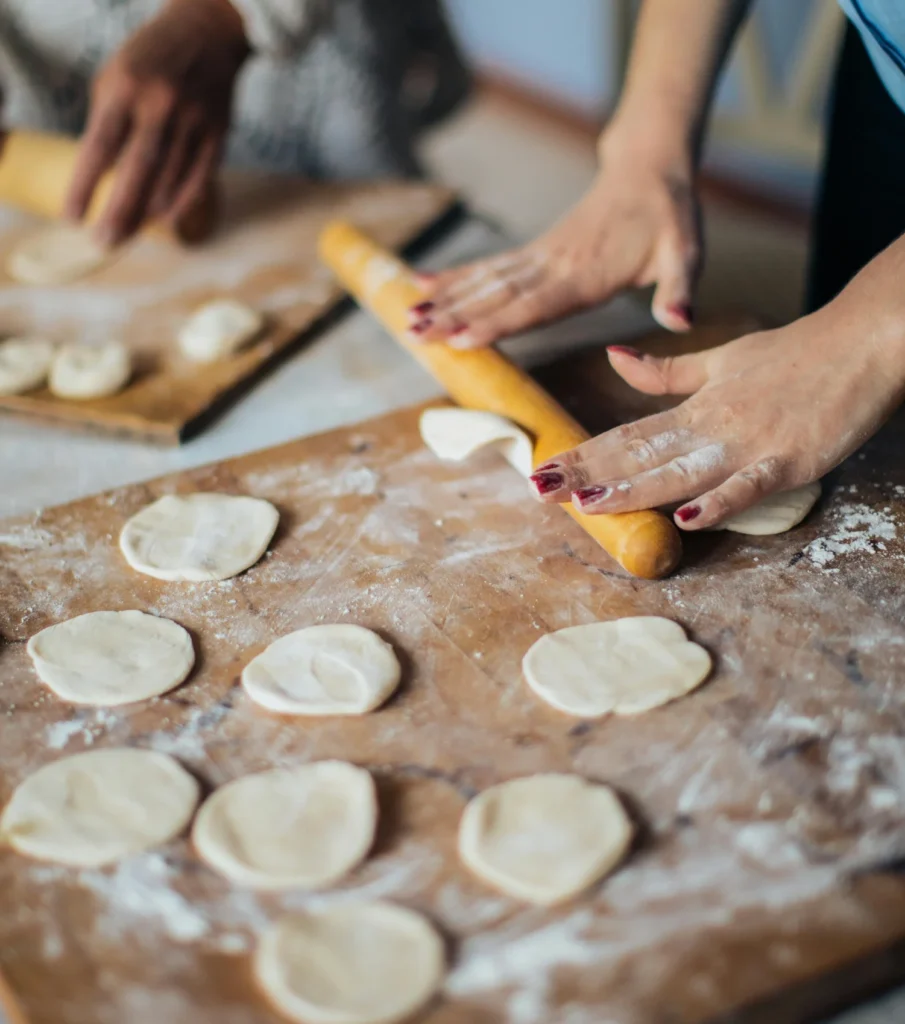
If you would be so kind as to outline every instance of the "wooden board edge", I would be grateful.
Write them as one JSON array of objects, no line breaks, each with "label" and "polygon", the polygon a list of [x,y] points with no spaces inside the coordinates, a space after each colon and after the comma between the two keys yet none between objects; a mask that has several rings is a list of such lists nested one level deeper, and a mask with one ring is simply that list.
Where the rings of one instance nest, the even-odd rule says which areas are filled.
[{"label": "wooden board edge", "polygon": [[11,988],[5,980],[2,973],[0,973],[0,1012],[3,1016],[5,1024],[30,1024]]}]

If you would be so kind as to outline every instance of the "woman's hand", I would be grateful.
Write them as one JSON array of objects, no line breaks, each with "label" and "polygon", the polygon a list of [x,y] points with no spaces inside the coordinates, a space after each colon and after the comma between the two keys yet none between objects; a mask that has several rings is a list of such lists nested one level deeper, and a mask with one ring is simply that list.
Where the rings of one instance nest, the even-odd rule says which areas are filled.
[{"label": "woman's hand", "polygon": [[101,177],[115,163],[118,169],[110,198],[98,221],[98,236],[107,244],[117,244],[136,230],[147,216],[174,222],[204,195],[217,169],[230,118],[234,82],[248,51],[242,19],[228,0],[169,0],[159,15],[138,30],[100,71],[94,83],[90,112],[67,201],[67,214],[76,220],[84,217]]},{"label": "woman's hand", "polygon": [[774,493],[815,481],[853,452],[881,426],[905,396],[905,323],[894,315],[879,325],[864,306],[847,300],[844,292],[832,305],[783,329],[747,336],[713,350],[670,358],[654,358],[621,346],[609,348],[611,363],[624,380],[645,393],[692,395],[674,409],[616,428],[541,466],[531,479],[542,501],[562,503],[569,500],[584,513],[615,513],[685,502],[676,512],[677,524],[689,530],[711,527]]},{"label": "woman's hand", "polygon": [[691,301],[700,258],[698,214],[693,188],[690,156],[654,152],[647,142],[628,137],[616,126],[601,142],[602,169],[590,191],[572,211],[550,231],[527,246],[478,263],[424,278],[428,299],[410,311],[412,339],[427,341],[448,340],[456,348],[484,347],[502,337],[603,302],[625,287],[657,284],[652,313],[663,326],[675,331],[687,330],[691,322]]}]

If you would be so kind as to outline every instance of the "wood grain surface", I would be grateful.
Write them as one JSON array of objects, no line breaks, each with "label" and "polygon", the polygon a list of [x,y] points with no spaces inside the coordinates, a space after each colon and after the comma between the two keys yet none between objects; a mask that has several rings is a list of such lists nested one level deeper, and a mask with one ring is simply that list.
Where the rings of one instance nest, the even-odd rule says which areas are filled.
[{"label": "wood grain surface", "polygon": [[[340,302],[344,294],[328,270],[317,264],[317,232],[330,217],[342,216],[364,226],[392,248],[405,247],[456,206],[454,192],[442,186],[412,182],[357,184],[309,183],[295,179],[229,174],[223,180],[223,223],[213,238],[202,246],[184,247],[165,237],[149,233],[132,242],[115,262],[82,280],[65,286],[35,287],[4,280],[0,292],[0,335],[35,334],[57,342],[95,342],[113,337],[127,343],[134,355],[137,369],[129,386],[118,395],[95,401],[65,401],[44,389],[19,396],[0,397],[0,411],[35,417],[45,421],[166,444],[177,444],[202,428],[204,423],[288,352]],[[180,356],[175,334],[188,315],[207,300],[230,295],[264,312],[269,326],[253,344],[231,358],[199,365]],[[8,253],[39,221],[27,214],[4,207],[0,212],[0,266],[4,266]]]},{"label": "wood grain surface", "polygon": [[[905,673],[904,424],[900,419],[831,479],[823,503],[799,529],[775,538],[749,538],[722,533],[693,538],[684,568],[666,583],[627,579],[561,510],[534,504],[517,474],[491,453],[458,467],[438,463],[419,443],[415,410],[0,524],[0,803],[27,774],[56,758],[85,749],[124,744],[170,752],[211,788],[255,770],[337,756],[370,768],[378,781],[382,825],[367,863],[329,894],[257,895],[229,885],[200,863],[185,838],[104,870],[73,871],[0,851],[0,968],[24,1022],[52,1024],[263,1024],[276,1021],[252,983],[248,959],[259,931],[283,909],[363,898],[390,898],[429,914],[449,940],[450,972],[443,994],[421,1019],[432,1024],[639,1024],[711,1021],[799,1021],[905,972],[905,885],[897,872],[905,847]],[[458,819],[468,797],[499,780],[548,770],[571,770],[616,786],[638,825],[638,839],[625,865],[595,891],[559,909],[532,909],[497,894],[469,875],[454,855]],[[692,696],[638,718],[575,721],[542,704],[521,679],[520,660],[534,639],[558,627],[634,614],[665,615],[682,623],[715,656],[714,676]],[[76,709],[60,702],[35,680],[24,644],[40,628],[90,610],[137,608],[170,617],[190,630],[198,648],[198,667],[183,687],[151,702],[109,710]],[[406,667],[401,690],[384,709],[359,719],[291,719],[252,706],[237,683],[242,667],[274,639],[302,626],[347,621],[375,629],[394,644]],[[269,556],[236,580],[206,585],[168,584],[132,573],[117,550],[117,534],[128,517],[160,494],[198,490],[253,494],[275,502],[283,517]]]}]

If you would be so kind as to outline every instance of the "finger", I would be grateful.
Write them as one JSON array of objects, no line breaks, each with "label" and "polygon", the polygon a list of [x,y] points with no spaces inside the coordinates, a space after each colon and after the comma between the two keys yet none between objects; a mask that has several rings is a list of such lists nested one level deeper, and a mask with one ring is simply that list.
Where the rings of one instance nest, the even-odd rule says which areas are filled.
[{"label": "finger", "polygon": [[607,348],[610,363],[619,375],[636,390],[653,395],[688,395],[698,390],[708,381],[707,365],[709,352],[694,353],[672,357],[655,357],[628,346],[612,345]]},{"label": "finger", "polygon": [[697,275],[699,258],[696,245],[681,238],[672,238],[662,243],[658,254],[656,275],[657,283],[652,302],[652,314],[660,325],[671,331],[684,332],[691,328],[693,319],[692,306],[693,289]]},{"label": "finger", "polygon": [[198,147],[195,158],[182,183],[165,218],[167,222],[174,225],[204,199],[216,174],[222,156],[225,134],[222,130],[207,135]]},{"label": "finger", "polygon": [[157,217],[166,214],[174,201],[183,181],[194,163],[202,137],[199,118],[187,116],[180,119],[173,131],[168,151],[161,170],[153,187],[147,207],[149,217]]},{"label": "finger", "polygon": [[417,282],[427,291],[429,297],[435,301],[445,302],[461,293],[470,289],[475,283],[499,272],[504,272],[516,265],[522,258],[523,249],[512,250],[474,262],[451,268],[435,273],[420,273],[416,275]]},{"label": "finger", "polygon": [[89,207],[96,188],[103,174],[116,162],[128,133],[130,118],[128,106],[120,101],[93,106],[87,127],[81,142],[65,204],[65,216],[81,221]]},{"label": "finger", "polygon": [[677,524],[685,530],[700,530],[718,525],[724,520],[742,512],[774,493],[785,488],[786,484],[784,463],[778,459],[773,458],[760,461],[732,475],[718,486],[704,493],[694,501],[679,508],[675,514]]}]

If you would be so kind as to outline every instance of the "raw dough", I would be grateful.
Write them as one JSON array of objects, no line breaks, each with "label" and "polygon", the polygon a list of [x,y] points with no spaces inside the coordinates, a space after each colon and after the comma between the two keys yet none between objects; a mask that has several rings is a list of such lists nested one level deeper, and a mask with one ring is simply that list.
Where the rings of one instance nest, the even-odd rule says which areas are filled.
[{"label": "raw dough", "polygon": [[27,647],[39,678],[63,699],[74,703],[107,706],[126,704],[147,699],[168,692],[186,679],[194,664],[193,642],[187,631],[172,621],[135,610],[91,612],[45,629],[31,638]]},{"label": "raw dough", "polygon": [[24,284],[45,285],[63,284],[86,276],[111,260],[115,251],[105,247],[95,240],[91,227],[56,223],[41,228],[21,241],[9,254],[6,265],[7,272],[12,279]]},{"label": "raw dough", "polygon": [[745,511],[724,521],[718,528],[754,536],[779,534],[787,531],[798,525],[809,513],[821,496],[821,486],[818,481],[789,491],[772,495]]},{"label": "raw dough", "polygon": [[369,630],[355,625],[335,624],[308,627],[278,639],[249,663],[242,674],[242,685],[254,701],[274,711],[300,715],[349,715],[369,712],[385,702],[398,685],[401,675],[401,667],[391,645]]},{"label": "raw dough", "polygon": [[99,867],[170,840],[185,828],[198,801],[199,785],[175,760],[161,753],[128,748],[87,751],[44,766],[20,784],[0,818],[0,842],[6,841],[19,852],[43,860],[85,868]]},{"label": "raw dough", "polygon": [[539,696],[558,709],[583,718],[599,717],[609,713],[631,715],[652,709],[686,694],[697,687],[710,672],[711,658],[703,648],[687,639],[682,627],[673,621],[658,617],[634,617],[565,628],[542,637],[529,649],[523,661],[523,670],[528,683]]},{"label": "raw dough", "polygon": [[51,363],[49,387],[54,394],[64,399],[85,400],[106,397],[120,392],[128,382],[132,370],[130,354],[124,346],[116,341],[97,345],[70,344],[60,347]]},{"label": "raw dough", "polygon": [[325,887],[343,876],[364,859],[374,840],[378,813],[375,785],[368,771],[340,761],[323,761],[288,769],[276,769],[240,778],[218,789],[203,805],[193,825],[193,840],[196,850],[209,865],[235,883],[263,890]]},{"label": "raw dough", "polygon": [[442,982],[445,972],[445,952],[442,940],[427,920],[413,911],[384,902],[350,904],[289,915],[277,921],[263,935],[253,961],[255,976],[275,1008],[290,1020],[304,1024],[390,1024],[407,1019],[430,1000]]},{"label": "raw dough", "polygon": [[260,333],[264,324],[264,317],[257,311],[233,299],[220,299],[202,306],[183,325],[178,336],[179,345],[184,355],[195,361],[209,362],[230,356]]},{"label": "raw dough", "polygon": [[54,355],[54,347],[50,342],[37,338],[8,338],[0,342],[0,395],[15,395],[30,391],[40,386],[46,381]]},{"label": "raw dough", "polygon": [[420,418],[420,430],[423,442],[441,460],[462,461],[480,449],[492,445],[496,447],[517,471],[527,477],[533,473],[533,444],[528,435],[509,420],[490,412],[453,408],[427,409]]},{"label": "raw dough", "polygon": [[579,776],[567,774],[542,774],[508,781],[486,790],[467,805],[459,827],[459,853],[464,863],[482,879],[512,897],[546,905],[560,902],[586,889],[611,871],[623,858],[631,842],[634,829],[617,796],[606,786],[587,782]]},{"label": "raw dough", "polygon": [[141,510],[126,523],[120,536],[120,547],[128,563],[138,571],[162,580],[198,582],[224,580],[237,575],[255,564],[263,556],[280,520],[277,510],[267,501],[250,497],[211,493],[199,493],[183,496],[167,495]]}]

